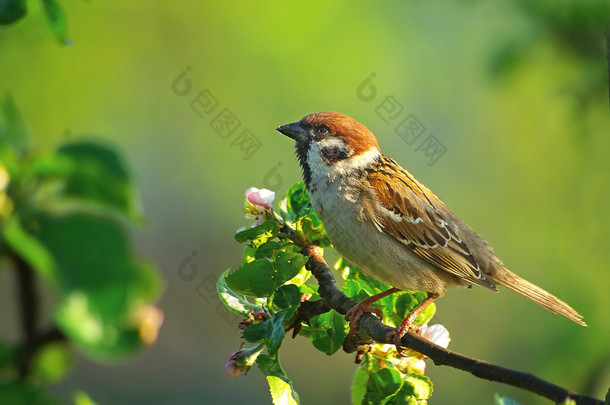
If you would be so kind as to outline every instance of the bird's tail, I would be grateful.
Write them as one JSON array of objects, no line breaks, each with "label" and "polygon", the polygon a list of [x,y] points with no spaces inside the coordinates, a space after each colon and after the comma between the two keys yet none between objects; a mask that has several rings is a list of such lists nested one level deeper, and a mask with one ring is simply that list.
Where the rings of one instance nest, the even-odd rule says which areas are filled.
[{"label": "bird's tail", "polygon": [[494,275],[493,281],[494,281],[532,300],[548,310],[552,312],[560,314],[577,323],[583,326],[588,326],[582,319],[583,317],[574,309],[564,302],[541,288],[526,280],[520,277],[506,269]]}]

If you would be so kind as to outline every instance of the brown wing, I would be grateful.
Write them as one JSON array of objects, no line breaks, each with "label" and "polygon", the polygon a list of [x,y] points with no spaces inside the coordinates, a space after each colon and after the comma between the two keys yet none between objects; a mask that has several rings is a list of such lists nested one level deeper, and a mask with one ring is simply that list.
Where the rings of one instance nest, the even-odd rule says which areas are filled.
[{"label": "brown wing", "polygon": [[[442,210],[448,210],[442,201],[409,173],[385,155],[378,169],[369,173],[369,180],[380,204],[376,209],[377,226],[380,231],[386,232],[410,248],[419,256],[442,269],[460,278],[493,290],[497,290],[481,271],[479,265],[460,236],[458,228],[447,215],[443,215]],[[400,176],[393,175],[398,168]],[[389,176],[393,181],[387,181]]]}]

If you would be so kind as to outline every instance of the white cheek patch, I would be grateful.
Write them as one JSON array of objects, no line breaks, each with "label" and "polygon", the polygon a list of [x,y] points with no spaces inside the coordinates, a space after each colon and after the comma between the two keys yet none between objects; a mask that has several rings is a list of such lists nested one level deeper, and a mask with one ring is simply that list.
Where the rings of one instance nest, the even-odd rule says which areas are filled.
[{"label": "white cheek patch", "polygon": [[381,154],[379,150],[373,147],[367,151],[357,155],[352,156],[348,159],[335,163],[334,168],[342,173],[347,173],[351,171],[358,170],[362,170],[367,167],[371,165],[378,159]]},{"label": "white cheek patch", "polygon": [[[353,155],[348,158],[330,164],[325,161],[322,149],[330,147],[347,148],[345,142],[336,138],[330,138],[317,142],[311,142],[307,156],[307,162],[311,170],[312,180],[319,181],[333,182],[339,177],[348,177],[352,172],[362,170],[375,162],[381,154],[377,148],[373,148],[363,153],[357,155]],[[348,155],[354,152],[350,151]]]},{"label": "white cheek patch", "polygon": [[344,150],[348,155],[349,153],[349,148],[345,141],[335,137],[329,137],[318,142],[318,144],[321,149],[330,148],[336,148],[342,150]]}]

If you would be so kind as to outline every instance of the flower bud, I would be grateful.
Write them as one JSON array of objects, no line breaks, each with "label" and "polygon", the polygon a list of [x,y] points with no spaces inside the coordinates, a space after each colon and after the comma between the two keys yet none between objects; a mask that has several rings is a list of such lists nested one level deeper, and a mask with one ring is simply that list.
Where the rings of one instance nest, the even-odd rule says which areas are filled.
[{"label": "flower bud", "polygon": [[260,344],[251,348],[242,349],[238,350],[231,354],[225,366],[225,371],[229,378],[235,378],[242,372],[247,372],[255,363],[257,358],[264,348],[264,344]]}]

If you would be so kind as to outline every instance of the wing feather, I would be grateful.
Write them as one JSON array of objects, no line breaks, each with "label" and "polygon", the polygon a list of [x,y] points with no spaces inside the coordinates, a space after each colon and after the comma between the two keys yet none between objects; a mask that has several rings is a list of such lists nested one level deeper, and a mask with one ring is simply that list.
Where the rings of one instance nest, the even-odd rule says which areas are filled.
[{"label": "wing feather", "polygon": [[[388,157],[384,155],[379,166],[367,174],[379,204],[374,208],[377,228],[382,232],[386,232],[410,248],[418,255],[441,269],[470,282],[495,290],[495,286],[485,276],[467,245],[460,236],[458,227],[451,220],[451,215],[443,215],[443,211],[450,211],[441,200],[409,173]],[[400,170],[400,176],[395,174],[396,169]]]}]

